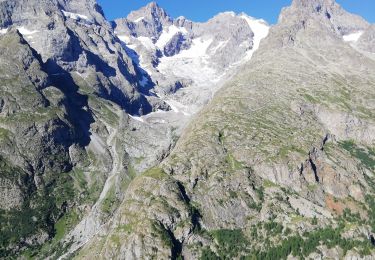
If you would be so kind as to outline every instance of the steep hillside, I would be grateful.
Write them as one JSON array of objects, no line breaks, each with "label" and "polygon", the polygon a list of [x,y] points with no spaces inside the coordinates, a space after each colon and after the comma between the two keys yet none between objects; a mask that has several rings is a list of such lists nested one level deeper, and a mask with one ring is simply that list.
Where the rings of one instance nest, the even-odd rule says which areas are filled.
[{"label": "steep hillside", "polygon": [[295,0],[290,7],[283,10],[278,24],[274,26],[251,61],[217,93],[213,100],[190,124],[167,159],[158,167],[145,172],[131,183],[107,236],[99,236],[85,247],[78,256],[88,259],[95,254],[108,258],[147,258],[228,259],[236,258],[277,259],[291,257],[330,258],[375,257],[374,247],[375,127],[374,107],[375,63],[368,56],[357,50],[351,41],[346,40],[348,35],[368,30],[369,24],[359,17],[349,14],[332,0]]}]

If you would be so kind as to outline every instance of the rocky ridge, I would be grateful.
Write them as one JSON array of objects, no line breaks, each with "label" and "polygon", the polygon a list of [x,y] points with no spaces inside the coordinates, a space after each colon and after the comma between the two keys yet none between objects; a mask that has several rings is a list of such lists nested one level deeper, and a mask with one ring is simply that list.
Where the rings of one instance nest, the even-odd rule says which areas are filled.
[{"label": "rocky ridge", "polygon": [[198,111],[209,102],[214,94],[226,79],[232,75],[239,67],[251,58],[252,54],[259,46],[260,42],[268,33],[269,27],[265,21],[255,19],[244,14],[237,15],[232,12],[221,13],[204,23],[197,23],[190,21],[183,17],[173,19],[160,7],[154,1],[140,10],[132,12],[127,18],[119,19],[112,23],[116,34],[125,44],[129,52],[144,71],[144,77],[143,82],[145,91],[151,91],[171,105],[172,110],[181,112],[182,116],[188,116]]}]

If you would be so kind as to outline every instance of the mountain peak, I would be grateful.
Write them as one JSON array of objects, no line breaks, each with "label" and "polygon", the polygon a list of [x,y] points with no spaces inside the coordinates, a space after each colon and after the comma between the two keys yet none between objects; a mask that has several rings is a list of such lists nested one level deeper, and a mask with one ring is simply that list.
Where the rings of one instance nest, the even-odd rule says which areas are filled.
[{"label": "mountain peak", "polygon": [[161,7],[154,1],[151,2],[146,5],[146,8],[153,9],[159,9],[157,8],[161,9]]},{"label": "mountain peak", "polygon": [[128,16],[127,18],[131,21],[137,21],[142,18],[143,19],[150,21],[160,20],[163,21],[169,21],[171,20],[169,16],[164,9],[160,7],[157,3],[153,1],[148,4],[140,9],[136,11],[131,12]]},{"label": "mountain peak", "polygon": [[303,6],[307,7],[314,6],[332,5],[336,3],[335,2],[334,0],[293,0],[292,5]]},{"label": "mountain peak", "polygon": [[322,23],[334,29],[338,33],[342,35],[355,32],[355,31],[362,30],[368,27],[369,23],[359,16],[348,12],[341,7],[335,0],[293,0],[293,1],[290,7],[284,9],[280,15],[279,20],[280,23],[289,22],[299,22],[304,21],[312,18],[318,20]]}]

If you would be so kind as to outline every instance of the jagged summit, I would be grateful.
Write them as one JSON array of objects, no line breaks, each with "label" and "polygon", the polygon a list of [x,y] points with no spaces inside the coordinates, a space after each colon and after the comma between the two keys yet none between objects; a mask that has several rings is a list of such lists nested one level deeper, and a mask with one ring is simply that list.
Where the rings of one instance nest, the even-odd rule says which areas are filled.
[{"label": "jagged summit", "polygon": [[97,24],[105,24],[106,22],[102,8],[97,4],[95,0],[51,0],[33,1],[21,0],[15,1],[9,0],[0,1],[0,10],[4,10],[5,12],[0,13],[0,27],[6,27],[11,25],[29,21],[33,19],[50,19],[47,17],[52,17],[57,14],[57,15],[62,16],[66,14],[84,19]]},{"label": "jagged summit", "polygon": [[315,8],[319,6],[330,5],[335,4],[335,1],[333,0],[293,0],[292,5],[293,6],[307,7],[311,7]]},{"label": "jagged summit", "polygon": [[150,2],[150,3],[140,9],[136,11],[131,12],[128,16],[127,19],[134,22],[139,22],[142,20],[158,22],[162,23],[166,23],[171,22],[171,19],[165,10],[159,6],[156,2]]},{"label": "jagged summit", "polygon": [[369,25],[369,23],[361,17],[357,15],[348,12],[341,7],[336,1],[332,0],[294,0],[289,8],[284,8],[279,18],[279,24],[286,23],[302,23],[312,18],[318,20],[323,24],[329,26],[340,35],[343,35],[366,29]]}]

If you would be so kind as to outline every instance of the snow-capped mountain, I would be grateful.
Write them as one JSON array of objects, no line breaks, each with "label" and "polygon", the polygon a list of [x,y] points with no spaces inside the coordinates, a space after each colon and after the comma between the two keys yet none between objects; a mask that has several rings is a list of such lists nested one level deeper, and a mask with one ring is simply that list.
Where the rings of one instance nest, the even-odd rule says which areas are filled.
[{"label": "snow-capped mountain", "polygon": [[186,115],[194,113],[211,99],[213,95],[224,81],[243,64],[251,59],[252,55],[259,47],[261,40],[268,35],[269,26],[265,21],[255,19],[245,14],[236,14],[232,12],[221,13],[204,23],[197,23],[190,21],[183,17],[173,19],[160,7],[153,2],[138,10],[133,12],[126,18],[116,20],[113,24],[115,32],[119,39],[123,41],[129,53],[144,72],[144,77],[141,82],[146,91],[150,90],[165,100],[176,111],[181,111]]}]

